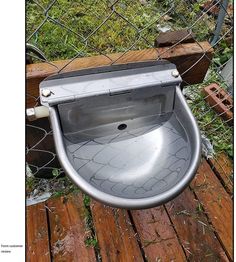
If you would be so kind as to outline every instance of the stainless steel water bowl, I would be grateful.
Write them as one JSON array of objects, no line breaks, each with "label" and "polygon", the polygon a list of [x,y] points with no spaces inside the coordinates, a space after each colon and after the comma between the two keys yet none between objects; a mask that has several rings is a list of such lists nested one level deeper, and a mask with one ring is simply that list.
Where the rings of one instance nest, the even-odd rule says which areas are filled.
[{"label": "stainless steel water bowl", "polygon": [[[53,131],[56,149],[60,162],[66,173],[82,190],[94,198],[112,206],[137,209],[146,208],[163,204],[178,195],[190,182],[194,176],[200,160],[200,136],[196,122],[179,88],[181,81],[180,76],[172,76],[176,69],[174,65],[166,61],[119,65],[85,70],[53,76],[40,83],[41,103],[49,108],[51,124]],[[50,91],[50,96],[42,96],[45,89]]]}]

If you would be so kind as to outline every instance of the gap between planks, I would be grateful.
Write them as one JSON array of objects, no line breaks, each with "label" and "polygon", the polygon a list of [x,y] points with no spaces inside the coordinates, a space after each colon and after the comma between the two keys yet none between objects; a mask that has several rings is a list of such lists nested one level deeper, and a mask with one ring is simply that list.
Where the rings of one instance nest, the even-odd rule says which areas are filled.
[{"label": "gap between planks", "polygon": [[27,239],[27,261],[32,262],[47,262],[51,261],[50,248],[50,244],[48,234],[48,229],[47,216],[46,212],[45,205],[44,203],[38,203],[40,204],[29,206],[27,207],[26,212],[26,217],[27,227],[26,231]]},{"label": "gap between planks", "polygon": [[208,161],[214,172],[222,183],[227,192],[232,196],[233,194],[233,165],[232,161],[226,154],[222,152],[223,153],[218,154],[216,158],[209,158]]},{"label": "gap between planks", "polygon": [[219,180],[216,175],[212,170],[210,166],[204,158],[198,170],[196,175],[190,185],[191,188],[202,205],[204,209],[209,221],[211,224],[229,259],[232,260],[233,258],[233,238],[232,234],[233,222],[232,220],[233,216],[232,211],[233,205],[232,200]]}]

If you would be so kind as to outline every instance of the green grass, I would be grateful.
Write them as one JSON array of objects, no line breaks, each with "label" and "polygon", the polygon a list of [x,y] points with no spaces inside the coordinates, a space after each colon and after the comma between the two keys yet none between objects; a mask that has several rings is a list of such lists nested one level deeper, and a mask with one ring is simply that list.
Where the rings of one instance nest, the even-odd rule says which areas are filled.
[{"label": "green grass", "polygon": [[35,188],[36,184],[37,183],[35,178],[33,177],[27,177],[26,182],[26,190],[27,194],[31,193]]},{"label": "green grass", "polygon": [[[144,7],[137,1],[121,1],[116,6],[116,13],[113,13],[105,24],[98,29],[100,25],[108,16],[111,12],[111,10],[105,1],[69,1],[63,0],[57,2],[47,14],[52,18],[45,23],[41,29],[29,42],[36,45],[45,53],[46,57],[50,60],[71,58],[77,54],[77,52],[81,52],[81,56],[95,55],[101,52],[108,53],[124,51],[137,41],[139,36],[138,31],[159,18],[158,6],[153,0],[151,4]],[[37,4],[31,2],[27,2],[26,11],[27,9],[27,36],[31,35],[43,20],[45,17],[42,11]],[[156,32],[155,25],[143,31],[141,35],[151,43],[153,43]],[[141,38],[134,49],[142,49],[151,46]],[[71,29],[71,32],[60,26],[56,23],[59,22]],[[120,17],[117,13],[125,15],[130,24]],[[47,1],[42,1],[45,7]],[[97,32],[93,34],[94,30]]]},{"label": "green grass", "polygon": [[[79,51],[81,56],[87,56],[99,54],[101,52],[105,54],[116,52],[123,52],[130,48],[133,49],[141,49],[153,47],[154,40],[158,34],[157,25],[161,26],[168,25],[174,30],[188,27],[195,22],[200,15],[200,3],[197,3],[191,7],[184,0],[177,0],[173,6],[172,1],[164,1],[146,0],[147,4],[142,4],[138,1],[122,0],[114,5],[115,11],[103,25],[99,27],[112,12],[108,1],[82,0],[71,1],[63,0],[58,0],[47,13],[49,17],[47,21],[38,32],[28,41],[39,47],[45,54],[48,60],[68,59],[74,57]],[[35,31],[45,18],[44,10],[32,1],[27,1],[26,9],[27,17],[27,39]],[[192,28],[198,41],[204,40],[208,40],[215,25],[214,19],[205,14]],[[49,1],[43,0],[38,2],[45,8],[48,6]],[[64,28],[57,24],[59,23],[63,24]],[[168,16],[164,15],[168,10]],[[121,18],[121,14],[125,19]],[[68,28],[72,31],[67,30]]]},{"label": "green grass", "polygon": [[[47,191],[51,193],[53,197],[59,197],[65,195],[67,195],[73,192],[80,192],[80,191],[76,185],[66,176],[59,177],[59,173],[58,175],[51,179],[46,179],[34,177],[27,177],[26,180],[26,191],[28,196],[33,193],[34,189],[38,189],[38,193],[40,194],[46,190]],[[57,171],[52,172],[55,174],[56,172]]]},{"label": "green grass", "polygon": [[83,201],[84,203],[84,205],[86,208],[90,206],[91,199],[90,198],[88,195],[84,195]]},{"label": "green grass", "polygon": [[87,237],[84,242],[87,248],[88,247],[93,247],[97,248],[98,244],[98,242],[96,238],[91,237]]},{"label": "green grass", "polygon": [[89,196],[85,194],[83,194],[84,213],[85,224],[87,229],[90,234],[90,235],[85,238],[84,241],[86,247],[94,247],[97,253],[99,253],[99,247],[97,237],[94,228],[92,215],[90,206],[91,202],[91,200]]}]

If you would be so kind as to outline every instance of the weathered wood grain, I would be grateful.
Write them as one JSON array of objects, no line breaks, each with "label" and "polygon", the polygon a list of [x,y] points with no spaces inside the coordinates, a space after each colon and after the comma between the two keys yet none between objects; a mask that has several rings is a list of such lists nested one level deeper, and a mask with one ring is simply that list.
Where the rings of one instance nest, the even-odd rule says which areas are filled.
[{"label": "weathered wood grain", "polygon": [[208,161],[213,169],[213,170],[222,181],[224,186],[229,193],[232,194],[233,192],[233,176],[232,178],[233,172],[233,164],[231,159],[224,153],[220,153],[216,158],[209,158]]},{"label": "weathered wood grain", "polygon": [[50,256],[50,250],[48,232],[48,228],[46,210],[44,204],[45,203],[38,203],[40,204],[29,206],[28,206],[26,211],[27,233],[27,253],[26,260],[29,262],[47,262],[51,261]]},{"label": "weathered wood grain", "polygon": [[194,39],[195,35],[188,30],[186,29],[182,29],[180,30],[164,32],[161,32],[157,37],[155,40],[155,47],[162,47],[171,46],[178,43],[194,43],[195,41]]},{"label": "weathered wood grain", "polygon": [[179,242],[166,212],[163,206],[144,210],[135,210],[131,211],[131,212],[135,226],[144,250],[147,261],[187,261],[183,250]]},{"label": "weathered wood grain", "polygon": [[49,210],[50,235],[51,239],[51,250],[53,261],[68,262],[76,261],[77,262],[92,262],[96,261],[95,252],[93,246],[86,246],[86,241],[91,235],[90,229],[86,227],[86,216],[87,214],[83,202],[82,194],[76,194],[78,193],[67,196],[58,198],[53,198],[47,201],[47,206]]},{"label": "weathered wood grain", "polygon": [[100,251],[101,257],[103,262],[111,261],[116,262],[126,262],[135,261],[135,262],[144,261],[134,232],[126,210],[118,209],[107,207],[100,203],[93,201],[91,207],[93,220],[99,244]]},{"label": "weathered wood grain", "polygon": [[195,197],[193,191],[192,193],[188,187],[179,196],[166,204],[166,208],[172,222],[174,226],[179,239],[181,243],[184,248],[186,254],[189,261],[213,261],[211,262],[220,261],[229,261],[221,245],[215,235],[211,225],[208,223],[207,218],[199,201]]},{"label": "weathered wood grain", "polygon": [[201,202],[206,213],[225,250],[228,256],[232,259],[233,257],[232,248],[233,250],[233,241],[232,237],[233,229],[233,215],[232,210],[233,206],[232,204],[232,200],[229,195],[225,190],[207,162],[203,160],[194,179],[191,184],[191,188],[193,189],[199,200]]}]

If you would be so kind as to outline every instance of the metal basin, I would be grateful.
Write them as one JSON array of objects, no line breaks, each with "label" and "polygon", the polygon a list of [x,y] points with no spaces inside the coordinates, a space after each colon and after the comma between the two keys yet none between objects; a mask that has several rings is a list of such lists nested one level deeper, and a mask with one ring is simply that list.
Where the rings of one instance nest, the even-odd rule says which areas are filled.
[{"label": "metal basin", "polygon": [[152,207],[165,203],[179,194],[190,182],[194,176],[200,160],[200,136],[196,122],[183,96],[179,87],[181,79],[176,73],[174,65],[166,61],[115,66],[89,70],[84,70],[70,74],[64,74],[51,77],[40,84],[41,93],[47,88],[52,94],[46,98],[41,95],[41,103],[49,107],[51,124],[58,156],[62,166],[69,177],[85,192],[96,199],[112,206],[135,209]]}]

